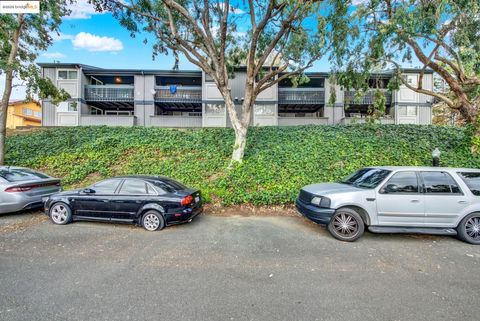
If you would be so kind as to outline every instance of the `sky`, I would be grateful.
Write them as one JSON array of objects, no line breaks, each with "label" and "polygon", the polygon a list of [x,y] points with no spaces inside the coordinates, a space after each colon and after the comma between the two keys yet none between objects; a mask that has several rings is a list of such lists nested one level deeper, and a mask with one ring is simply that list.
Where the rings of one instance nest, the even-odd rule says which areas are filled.
[{"label": "sky", "polygon": [[[40,53],[37,62],[53,62],[80,63],[105,68],[146,69],[169,69],[173,68],[174,58],[170,55],[157,56],[155,60],[152,59],[152,42],[144,43],[145,35],[139,35],[135,38],[131,37],[129,32],[114,18],[108,13],[99,13],[85,0],[77,0],[77,3],[71,6],[72,14],[64,18],[60,27],[60,34],[53,34],[54,42],[48,51]],[[309,71],[329,71],[330,65],[327,58],[317,61]],[[22,86],[18,86],[13,89],[11,100],[24,99],[26,90]],[[185,59],[180,59],[180,70],[197,70],[198,68]],[[4,78],[0,77],[0,88],[3,88]],[[242,9],[238,6],[237,13],[243,13]],[[363,0],[354,0],[360,2]]]}]

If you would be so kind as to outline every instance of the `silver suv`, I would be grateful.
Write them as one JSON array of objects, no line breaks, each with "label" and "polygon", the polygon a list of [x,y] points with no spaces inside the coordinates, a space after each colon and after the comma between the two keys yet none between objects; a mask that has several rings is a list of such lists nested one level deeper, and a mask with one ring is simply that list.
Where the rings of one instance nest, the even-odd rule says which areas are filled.
[{"label": "silver suv", "polygon": [[369,231],[376,233],[412,233],[446,235],[457,235],[462,240],[472,244],[480,244],[480,170],[463,168],[418,167],[370,167],[359,170],[338,183],[325,183],[309,185],[302,188],[296,202],[297,210],[304,216],[317,223],[327,225],[330,233],[336,238],[343,241],[356,241],[363,233],[367,225]]}]

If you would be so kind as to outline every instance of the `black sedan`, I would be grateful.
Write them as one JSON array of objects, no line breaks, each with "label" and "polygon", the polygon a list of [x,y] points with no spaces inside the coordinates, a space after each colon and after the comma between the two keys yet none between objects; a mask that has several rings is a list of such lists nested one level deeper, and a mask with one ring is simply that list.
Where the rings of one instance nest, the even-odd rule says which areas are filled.
[{"label": "black sedan", "polygon": [[188,188],[180,183],[169,178],[154,176],[124,176],[103,180],[85,189],[56,193],[44,200],[45,212],[55,224],[63,225],[76,220],[121,222],[141,225],[149,231],[159,230],[166,226],[192,221],[194,217],[202,212],[202,202],[200,191]]}]

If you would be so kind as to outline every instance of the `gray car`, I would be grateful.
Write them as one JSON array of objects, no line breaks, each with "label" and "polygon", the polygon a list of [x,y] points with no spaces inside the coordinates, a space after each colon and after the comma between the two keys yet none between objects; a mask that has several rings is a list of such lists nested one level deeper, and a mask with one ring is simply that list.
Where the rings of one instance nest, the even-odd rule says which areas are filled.
[{"label": "gray car", "polygon": [[14,212],[18,211],[43,207],[42,198],[49,196],[62,190],[61,189],[60,180],[39,172],[27,168],[6,166],[0,167],[0,214]]},{"label": "gray car", "polygon": [[297,210],[304,216],[317,223],[327,225],[329,231],[335,238],[345,241],[356,241],[364,232],[365,228],[374,233],[412,233],[446,235],[456,235],[462,240],[472,244],[480,244],[480,170],[463,168],[413,167],[372,167],[359,170],[338,183],[326,183],[309,185],[302,188],[296,202]]}]

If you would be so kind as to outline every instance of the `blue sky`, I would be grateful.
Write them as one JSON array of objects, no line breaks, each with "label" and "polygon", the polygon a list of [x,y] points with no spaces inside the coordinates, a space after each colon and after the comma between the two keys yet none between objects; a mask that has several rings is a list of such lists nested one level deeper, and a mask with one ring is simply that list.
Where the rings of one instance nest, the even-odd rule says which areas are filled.
[{"label": "blue sky", "polygon": [[[72,7],[72,15],[65,19],[60,28],[61,34],[48,51],[39,56],[38,62],[51,62],[56,61],[82,63],[107,68],[171,69],[174,61],[172,56],[157,56],[155,61],[152,60],[152,43],[143,44],[146,35],[140,35],[133,39],[123,26],[108,13],[99,14],[84,0],[78,0],[77,4]],[[328,71],[330,66],[326,58],[317,62],[311,70],[315,71]],[[195,66],[185,59],[181,59],[180,69],[199,69]],[[239,1],[238,10],[243,10]]]}]

